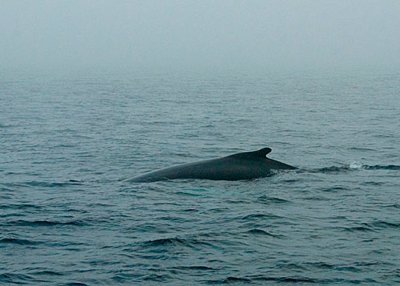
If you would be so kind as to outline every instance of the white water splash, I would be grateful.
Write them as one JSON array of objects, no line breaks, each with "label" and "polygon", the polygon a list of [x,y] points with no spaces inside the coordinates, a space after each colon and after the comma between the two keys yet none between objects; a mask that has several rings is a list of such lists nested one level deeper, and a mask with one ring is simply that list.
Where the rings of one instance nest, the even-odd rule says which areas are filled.
[{"label": "white water splash", "polygon": [[355,161],[354,160],[351,164],[350,162],[349,168],[352,169],[361,169],[363,166],[363,164],[359,162]]}]

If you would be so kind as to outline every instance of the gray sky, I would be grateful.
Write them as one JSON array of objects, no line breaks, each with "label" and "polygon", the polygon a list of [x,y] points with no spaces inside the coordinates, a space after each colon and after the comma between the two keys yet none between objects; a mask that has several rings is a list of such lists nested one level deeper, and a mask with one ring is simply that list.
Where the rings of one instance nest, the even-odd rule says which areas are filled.
[{"label": "gray sky", "polygon": [[0,0],[0,68],[77,68],[86,67],[150,69],[238,69],[263,69],[267,70],[290,69],[365,67],[400,67],[400,0],[332,0],[320,1],[316,0],[210,1],[206,0],[190,1],[161,0],[131,1],[72,1],[28,1]]}]

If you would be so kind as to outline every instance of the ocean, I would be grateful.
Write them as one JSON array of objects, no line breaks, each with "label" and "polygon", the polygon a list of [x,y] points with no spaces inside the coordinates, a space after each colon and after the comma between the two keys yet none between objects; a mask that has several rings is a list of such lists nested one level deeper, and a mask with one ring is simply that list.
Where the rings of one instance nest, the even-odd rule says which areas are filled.
[{"label": "ocean", "polygon": [[[207,73],[97,72],[66,73],[1,72],[0,80],[0,284],[9,285],[245,285],[353,285],[398,285],[400,281],[400,71],[376,71],[256,73],[232,72]],[[268,157],[296,166],[298,170],[278,172],[270,177],[244,181],[178,180],[149,183],[129,183],[126,179],[163,167],[265,148],[273,149]]]}]

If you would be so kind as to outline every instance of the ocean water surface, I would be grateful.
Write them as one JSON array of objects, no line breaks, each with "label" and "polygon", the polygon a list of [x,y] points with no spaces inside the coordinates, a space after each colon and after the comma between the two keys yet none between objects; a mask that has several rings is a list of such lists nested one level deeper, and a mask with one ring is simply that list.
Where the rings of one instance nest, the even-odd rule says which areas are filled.
[{"label": "ocean water surface", "polygon": [[[257,74],[185,74],[117,72],[65,73],[0,73],[0,285],[217,285],[221,284],[286,285],[398,285],[400,278],[400,72],[352,72]],[[268,178],[245,181],[180,180],[149,183],[128,183],[125,179],[162,167],[260,149],[264,147],[272,148],[271,158],[296,166],[299,170],[280,172]]]}]

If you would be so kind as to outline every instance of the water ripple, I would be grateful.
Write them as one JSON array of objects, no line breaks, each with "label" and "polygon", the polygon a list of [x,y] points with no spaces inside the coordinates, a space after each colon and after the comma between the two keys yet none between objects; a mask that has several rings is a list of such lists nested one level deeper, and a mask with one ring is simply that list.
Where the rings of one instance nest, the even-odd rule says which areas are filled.
[{"label": "water ripple", "polygon": [[10,221],[6,222],[6,225],[15,226],[27,226],[31,227],[52,226],[70,226],[68,225],[75,226],[84,226],[88,224],[86,222],[81,220],[61,221],[38,220],[31,221],[27,220],[17,220],[15,221]]},{"label": "water ripple", "polygon": [[26,239],[10,238],[3,238],[1,239],[0,240],[0,245],[3,244],[8,244],[25,245],[36,245],[42,243],[40,242]]},{"label": "water ripple", "polygon": [[273,234],[267,231],[261,229],[255,228],[253,229],[251,229],[247,231],[248,233],[256,235],[262,235],[274,237],[281,238],[283,237],[280,235]]}]

